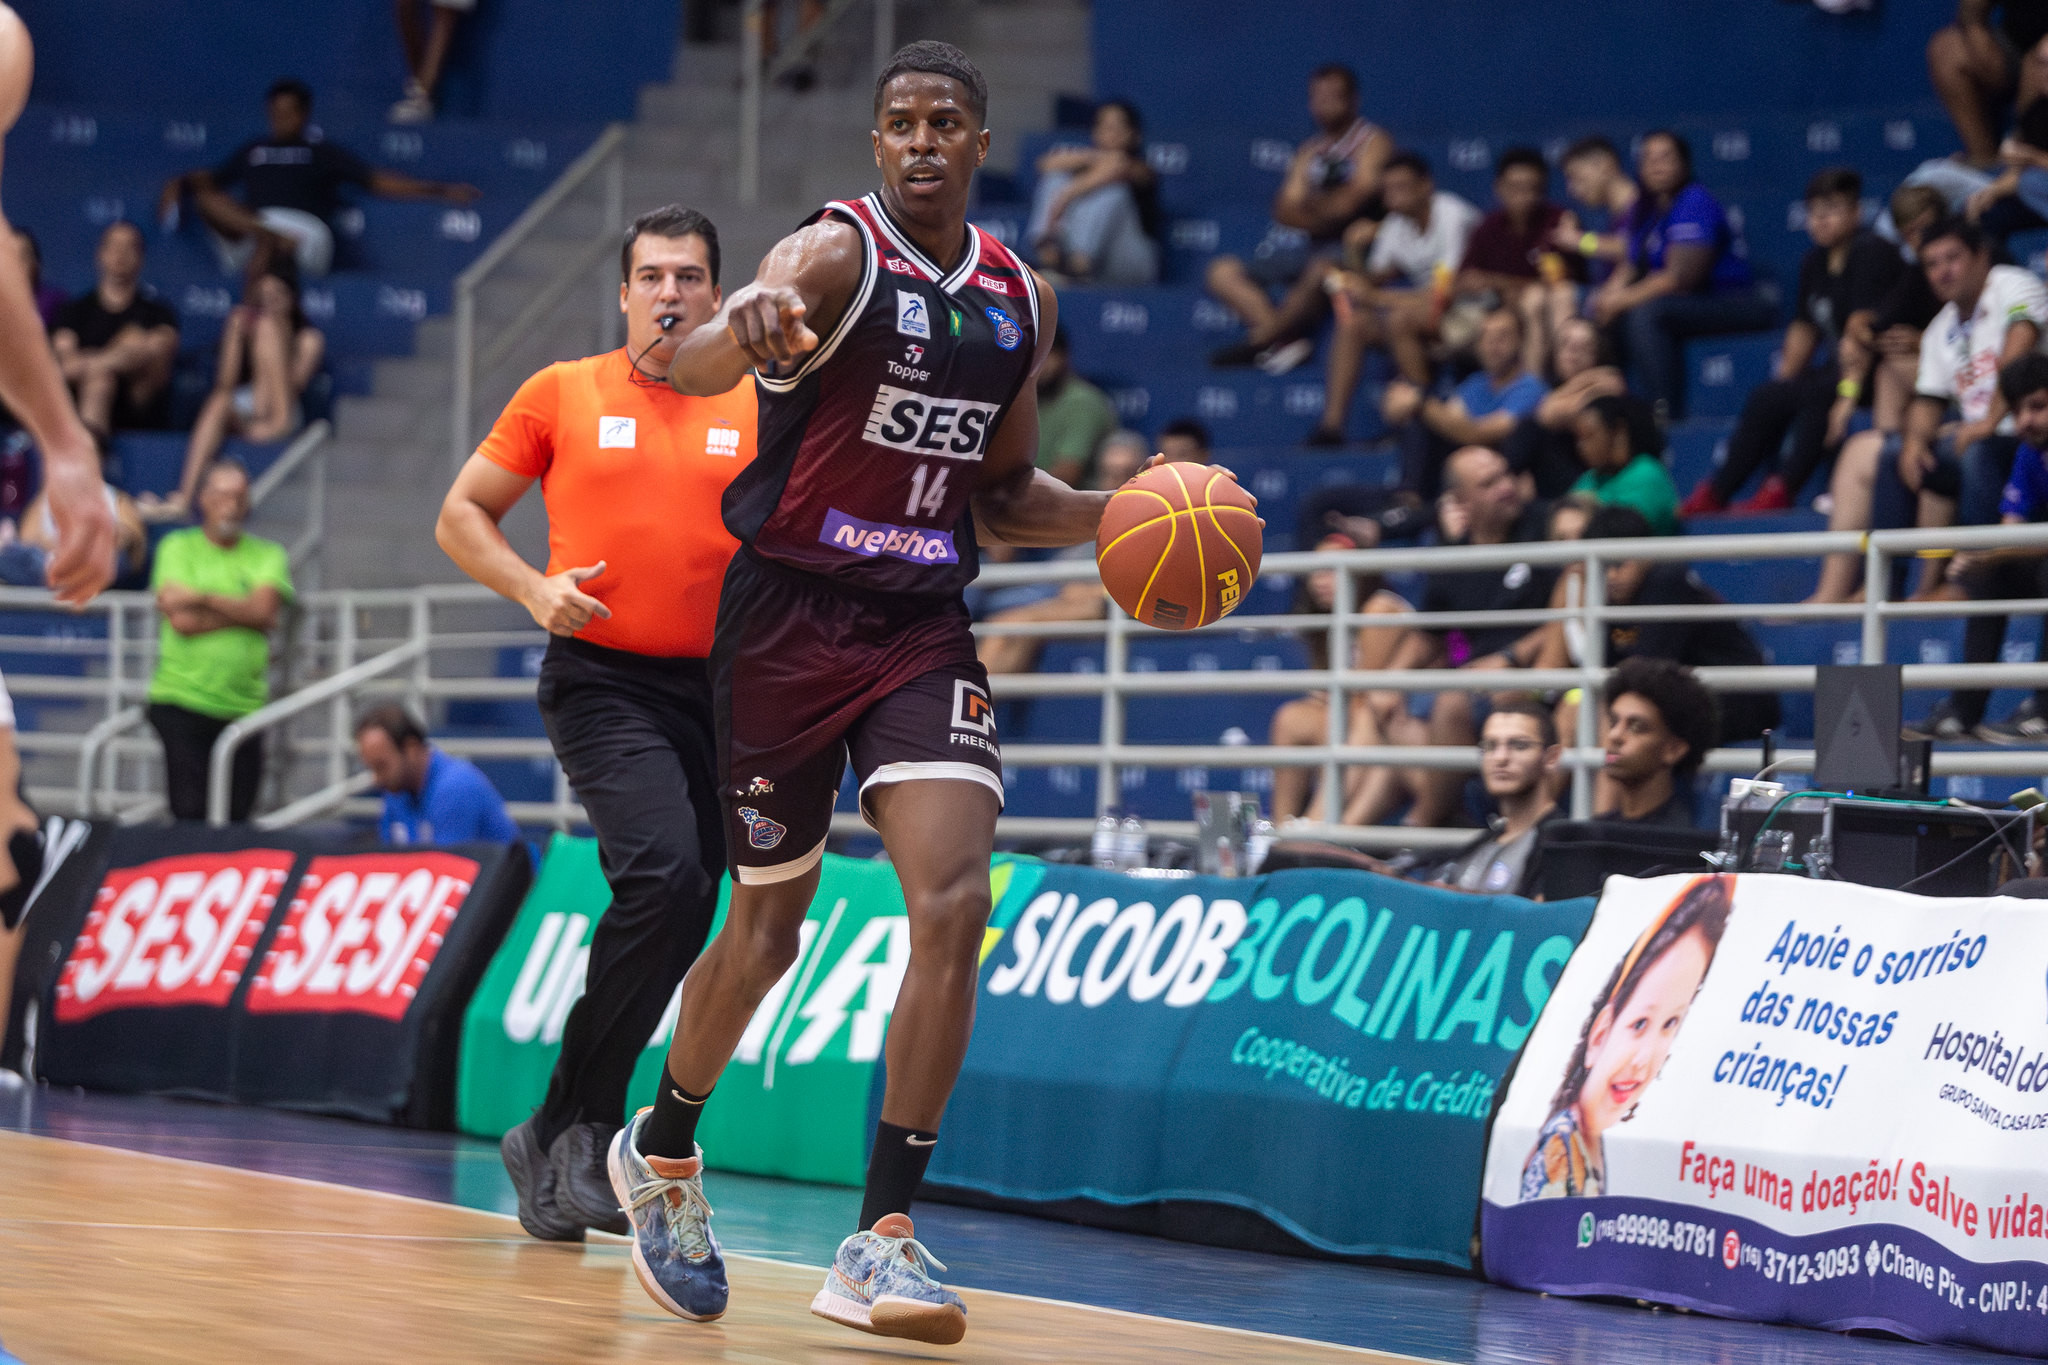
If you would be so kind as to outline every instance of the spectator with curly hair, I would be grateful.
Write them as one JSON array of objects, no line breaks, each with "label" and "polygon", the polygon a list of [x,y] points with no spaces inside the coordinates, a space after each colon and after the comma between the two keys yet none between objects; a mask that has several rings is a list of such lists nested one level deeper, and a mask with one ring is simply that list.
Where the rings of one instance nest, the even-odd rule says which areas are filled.
[{"label": "spectator with curly hair", "polygon": [[1670,660],[1638,656],[1623,661],[1609,677],[1603,695],[1605,710],[1605,758],[1596,799],[1600,819],[1659,827],[1689,829],[1696,827],[1692,782],[1717,735],[1720,723],[1715,700],[1691,669]]}]

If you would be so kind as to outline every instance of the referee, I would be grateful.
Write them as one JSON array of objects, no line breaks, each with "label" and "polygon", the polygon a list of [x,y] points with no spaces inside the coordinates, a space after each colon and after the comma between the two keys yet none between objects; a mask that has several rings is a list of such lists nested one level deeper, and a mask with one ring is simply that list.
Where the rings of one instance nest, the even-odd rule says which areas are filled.
[{"label": "referee", "polygon": [[[752,377],[715,398],[679,396],[664,377],[677,342],[719,311],[719,248],[715,227],[699,212],[672,205],[641,215],[624,234],[620,301],[628,338],[624,350],[547,367],[524,384],[454,482],[438,517],[436,541],[468,575],[525,608],[552,635],[537,685],[539,706],[553,747],[595,830],[612,901],[592,936],[584,994],[570,1013],[546,1098],[535,1115],[506,1134],[500,1149],[517,1190],[520,1224],[538,1239],[580,1241],[587,1227],[628,1231],[606,1172],[606,1147],[622,1123],[631,1070],[709,932],[725,856],[706,665],[723,577],[736,543],[724,529],[719,506],[728,482],[755,454],[757,409]],[[499,522],[539,478],[549,523],[549,561],[545,575],[526,563],[504,539]]]}]

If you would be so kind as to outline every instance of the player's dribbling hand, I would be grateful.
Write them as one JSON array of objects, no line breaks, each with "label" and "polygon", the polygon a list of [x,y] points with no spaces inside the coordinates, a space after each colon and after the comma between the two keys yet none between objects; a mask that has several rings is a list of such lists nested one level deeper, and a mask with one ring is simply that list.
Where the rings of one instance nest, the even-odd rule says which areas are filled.
[{"label": "player's dribbling hand", "polygon": [[807,309],[799,290],[785,286],[748,285],[735,295],[728,311],[728,329],[734,341],[758,368],[778,365],[817,348],[820,340],[804,321]]},{"label": "player's dribbling hand", "polygon": [[595,565],[570,569],[544,578],[538,591],[527,605],[534,620],[552,635],[573,636],[594,618],[611,619],[612,613],[604,603],[582,592],[580,585],[604,573],[607,568],[604,560]]},{"label": "player's dribbling hand", "polygon": [[[1151,456],[1141,467],[1140,474],[1159,467],[1169,462],[1167,456],[1161,451]],[[1239,482],[1235,471],[1226,466],[1215,465],[1208,466],[1235,483]],[[1258,502],[1256,495],[1247,492],[1255,508]],[[1136,475],[1126,482],[1126,487],[1135,482]],[[1267,523],[1261,517],[1258,524],[1262,527]]]}]

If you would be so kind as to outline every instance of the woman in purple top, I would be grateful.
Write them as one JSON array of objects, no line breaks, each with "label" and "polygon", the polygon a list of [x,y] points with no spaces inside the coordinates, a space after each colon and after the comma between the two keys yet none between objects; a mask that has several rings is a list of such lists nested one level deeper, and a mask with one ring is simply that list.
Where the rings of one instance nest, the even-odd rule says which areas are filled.
[{"label": "woman in purple top", "polygon": [[1609,334],[1636,394],[1652,402],[1663,401],[1672,418],[1683,415],[1683,343],[1692,336],[1763,329],[1774,325],[1776,308],[1754,279],[1740,232],[1718,201],[1694,180],[1690,149],[1678,134],[1661,130],[1643,136],[1638,154],[1639,199],[1625,226],[1628,256],[1590,301],[1593,317]]}]

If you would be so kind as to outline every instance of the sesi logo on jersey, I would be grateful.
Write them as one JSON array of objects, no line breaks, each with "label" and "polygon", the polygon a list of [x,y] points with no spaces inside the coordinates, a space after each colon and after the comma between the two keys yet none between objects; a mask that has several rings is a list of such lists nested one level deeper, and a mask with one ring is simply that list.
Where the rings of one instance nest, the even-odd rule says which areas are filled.
[{"label": "sesi logo on jersey", "polygon": [[265,927],[296,857],[282,850],[251,849],[234,853],[178,856],[109,871],[58,979],[54,1016],[58,1023],[75,1023],[110,1009],[186,1005],[226,1006]]},{"label": "sesi logo on jersey", "polygon": [[879,386],[862,435],[868,442],[918,455],[977,462],[985,452],[1000,405],[963,399],[937,398],[888,385]]},{"label": "sesi logo on jersey", "polygon": [[450,854],[423,852],[317,857],[312,862],[252,984],[246,1006],[251,1013],[314,1012],[363,1013],[395,1021],[403,1017],[436,956],[480,869],[474,860]]}]

